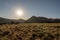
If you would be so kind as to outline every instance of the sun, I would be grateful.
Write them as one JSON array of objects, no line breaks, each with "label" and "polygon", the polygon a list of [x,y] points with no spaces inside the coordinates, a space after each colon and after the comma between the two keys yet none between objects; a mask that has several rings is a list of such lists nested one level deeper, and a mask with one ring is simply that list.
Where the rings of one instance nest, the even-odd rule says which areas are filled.
[{"label": "sun", "polygon": [[23,10],[17,10],[16,13],[16,15],[21,16],[23,15]]}]

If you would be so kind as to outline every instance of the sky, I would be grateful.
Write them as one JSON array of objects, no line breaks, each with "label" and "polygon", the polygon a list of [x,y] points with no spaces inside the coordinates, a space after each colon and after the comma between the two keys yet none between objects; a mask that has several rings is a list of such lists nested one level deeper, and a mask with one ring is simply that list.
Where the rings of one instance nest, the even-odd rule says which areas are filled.
[{"label": "sky", "polygon": [[[32,16],[37,16],[38,17],[39,16],[51,18],[60,18],[60,0],[0,0],[0,17],[11,19],[20,19],[18,18],[23,19],[28,19]],[[16,15],[16,10],[23,10],[23,15],[21,16]]]}]

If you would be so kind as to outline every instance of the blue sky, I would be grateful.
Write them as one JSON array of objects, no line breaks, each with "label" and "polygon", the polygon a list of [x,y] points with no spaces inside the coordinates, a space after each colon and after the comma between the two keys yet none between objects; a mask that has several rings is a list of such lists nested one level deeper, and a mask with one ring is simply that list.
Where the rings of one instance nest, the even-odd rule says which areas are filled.
[{"label": "blue sky", "polygon": [[[32,16],[41,16],[51,18],[60,18],[60,0],[0,0],[0,17],[8,18],[11,19],[15,19],[19,18],[26,19],[30,18]],[[15,15],[15,10],[19,10],[18,9],[24,10],[24,15],[23,15],[19,17],[17,16],[19,15]]]}]

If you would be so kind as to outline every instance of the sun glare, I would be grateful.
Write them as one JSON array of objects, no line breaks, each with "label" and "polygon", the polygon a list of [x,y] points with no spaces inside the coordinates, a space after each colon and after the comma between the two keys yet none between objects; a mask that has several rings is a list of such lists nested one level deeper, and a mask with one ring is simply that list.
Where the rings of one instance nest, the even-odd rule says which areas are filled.
[{"label": "sun glare", "polygon": [[17,10],[16,13],[18,16],[22,16],[23,15],[23,11],[21,10]]}]

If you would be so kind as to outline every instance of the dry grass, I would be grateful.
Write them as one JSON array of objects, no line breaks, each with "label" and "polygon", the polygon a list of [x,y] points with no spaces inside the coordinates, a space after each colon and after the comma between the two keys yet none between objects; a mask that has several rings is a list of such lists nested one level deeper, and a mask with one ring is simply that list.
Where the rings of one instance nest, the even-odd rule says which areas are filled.
[{"label": "dry grass", "polygon": [[60,29],[60,23],[22,23],[20,24],[10,24],[0,25],[0,40],[60,40],[60,31],[59,33]]}]

